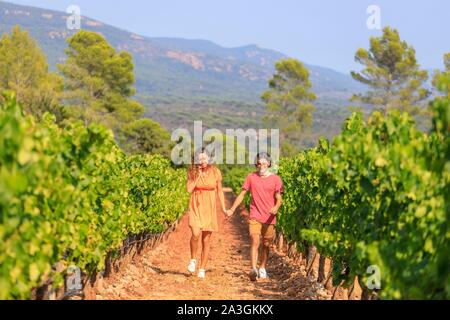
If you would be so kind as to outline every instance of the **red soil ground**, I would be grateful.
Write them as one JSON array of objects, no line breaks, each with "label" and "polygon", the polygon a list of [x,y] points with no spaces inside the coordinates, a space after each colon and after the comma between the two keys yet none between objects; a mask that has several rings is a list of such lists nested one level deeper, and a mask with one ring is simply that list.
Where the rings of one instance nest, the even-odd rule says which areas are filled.
[{"label": "red soil ground", "polygon": [[[184,216],[175,231],[169,235],[167,240],[152,250],[145,250],[131,261],[122,266],[120,270],[104,279],[102,285],[96,288],[94,297],[98,299],[148,299],[152,300],[165,299],[186,299],[190,300],[203,299],[225,299],[248,300],[271,299],[294,300],[301,299],[330,299],[333,293],[317,282],[314,277],[306,275],[305,267],[286,256],[283,252],[278,252],[274,246],[271,252],[267,269],[270,279],[262,281],[251,282],[247,276],[250,269],[249,239],[246,220],[247,212],[242,208],[228,221],[222,214],[218,212],[220,232],[213,233],[210,258],[207,268],[205,279],[200,279],[188,272],[187,267],[190,258],[188,217]],[[234,198],[233,193],[226,193],[226,206],[230,207]]]}]

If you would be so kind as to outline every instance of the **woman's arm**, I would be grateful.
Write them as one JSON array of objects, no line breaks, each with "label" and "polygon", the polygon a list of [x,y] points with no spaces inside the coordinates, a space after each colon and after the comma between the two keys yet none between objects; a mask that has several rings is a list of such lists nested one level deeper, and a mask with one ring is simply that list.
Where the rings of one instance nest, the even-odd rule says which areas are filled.
[{"label": "woman's arm", "polygon": [[222,181],[222,175],[220,169],[216,168],[215,169],[215,173],[217,184],[216,186],[221,207],[223,213],[226,214],[226,210],[225,203],[223,188]]},{"label": "woman's arm", "polygon": [[187,191],[188,193],[192,193],[196,186],[201,176],[201,171],[198,176],[195,180],[190,177],[190,174],[188,174],[187,185]]},{"label": "woman's arm", "polygon": [[226,211],[224,195],[223,189],[222,182],[220,179],[217,184],[217,190],[219,199],[222,209],[223,213],[226,213]]}]

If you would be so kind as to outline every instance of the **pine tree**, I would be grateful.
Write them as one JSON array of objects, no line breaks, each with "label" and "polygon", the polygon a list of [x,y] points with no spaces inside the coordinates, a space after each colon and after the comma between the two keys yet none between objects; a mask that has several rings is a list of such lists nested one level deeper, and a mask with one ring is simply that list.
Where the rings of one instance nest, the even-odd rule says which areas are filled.
[{"label": "pine tree", "polygon": [[23,31],[17,26],[12,29],[11,33],[4,33],[0,40],[0,91],[10,90],[15,92],[17,97],[17,101],[22,105],[25,112],[31,113],[39,118],[47,111],[54,112],[60,119],[62,110],[59,104],[59,100],[63,87],[63,81],[61,77],[54,73],[50,73],[46,57],[41,50],[35,40],[30,37],[28,31]]},{"label": "pine tree", "polygon": [[442,83],[441,79],[445,76],[450,78],[450,52],[444,55],[444,62],[445,70],[443,71],[436,70],[433,77],[433,86],[440,92],[446,94],[449,92],[448,88],[444,89],[441,89],[443,81]]},{"label": "pine tree", "polygon": [[355,60],[366,67],[360,72],[352,72],[351,74],[354,79],[368,86],[369,91],[365,93],[354,95],[352,101],[360,102],[366,104],[382,109],[386,112],[391,109],[399,109],[407,111],[413,114],[420,113],[426,105],[425,101],[431,93],[422,86],[427,81],[428,77],[427,71],[421,70],[416,60],[415,51],[413,47],[409,46],[406,42],[401,40],[397,30],[385,27],[381,37],[372,37],[370,40],[370,50],[360,48],[356,53]]},{"label": "pine tree", "polygon": [[64,65],[57,65],[65,78],[65,103],[69,105],[72,116],[82,119],[87,123],[95,122],[104,124],[116,131],[126,124],[138,119],[143,113],[143,106],[136,101],[131,99],[135,92],[134,85],[135,79],[133,71],[134,67],[131,55],[126,52],[117,52],[102,35],[93,32],[82,30],[67,40],[69,45],[66,51],[67,59]]},{"label": "pine tree", "polygon": [[269,89],[262,96],[262,100],[266,103],[266,107],[264,120],[266,124],[272,128],[279,128],[280,132],[280,138],[281,152],[285,157],[296,153],[299,149],[302,138],[302,134],[312,125],[312,114],[315,109],[312,103],[316,98],[314,94],[310,91],[312,86],[309,77],[309,71],[300,61],[291,58],[278,61],[275,66],[276,72],[269,81]]}]

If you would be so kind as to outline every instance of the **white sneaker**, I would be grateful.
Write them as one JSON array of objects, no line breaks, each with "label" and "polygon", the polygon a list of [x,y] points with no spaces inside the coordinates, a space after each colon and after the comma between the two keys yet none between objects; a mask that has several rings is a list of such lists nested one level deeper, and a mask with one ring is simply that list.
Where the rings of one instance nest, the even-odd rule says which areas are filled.
[{"label": "white sneaker", "polygon": [[198,278],[205,278],[205,269],[199,269],[198,276]]},{"label": "white sneaker", "polygon": [[260,268],[259,271],[259,278],[263,279],[267,279],[268,277],[267,272],[265,268]]},{"label": "white sneaker", "polygon": [[196,259],[191,259],[189,264],[188,266],[188,270],[190,273],[194,273],[196,269]]}]

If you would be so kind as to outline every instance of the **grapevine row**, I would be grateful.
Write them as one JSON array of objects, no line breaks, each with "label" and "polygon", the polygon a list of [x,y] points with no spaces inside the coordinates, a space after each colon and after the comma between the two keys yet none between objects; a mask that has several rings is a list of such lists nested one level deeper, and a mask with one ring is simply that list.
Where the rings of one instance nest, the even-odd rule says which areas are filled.
[{"label": "grapevine row", "polygon": [[[386,115],[375,112],[365,121],[360,113],[355,113],[346,121],[341,134],[334,139],[332,143],[322,139],[316,148],[304,151],[294,157],[282,159],[279,171],[285,185],[285,191],[280,221],[281,230],[288,239],[304,249],[314,244],[321,254],[332,259],[334,285],[350,286],[357,276],[365,290],[378,289],[380,298],[397,299],[450,299],[449,261],[450,251],[450,235],[448,224],[450,213],[450,97],[439,97],[432,102],[433,123],[431,132],[420,131],[413,118],[405,112],[393,111]],[[367,271],[373,265],[379,272],[380,286],[373,288],[372,274]]]},{"label": "grapevine row", "polygon": [[57,127],[53,116],[47,114],[42,122],[36,122],[32,116],[25,116],[12,95],[7,95],[4,104],[0,106],[0,299],[25,299],[30,297],[30,291],[48,279],[53,279],[55,287],[62,284],[63,275],[52,269],[57,261],[66,266],[75,265],[86,271],[103,270],[107,254],[120,248],[123,242],[128,236],[145,232],[159,233],[183,213],[187,205],[187,194],[185,190],[185,171],[173,169],[170,161],[160,156],[127,156],[118,148],[111,131],[102,126],[94,124],[86,127],[79,123],[70,123],[64,128]]}]

